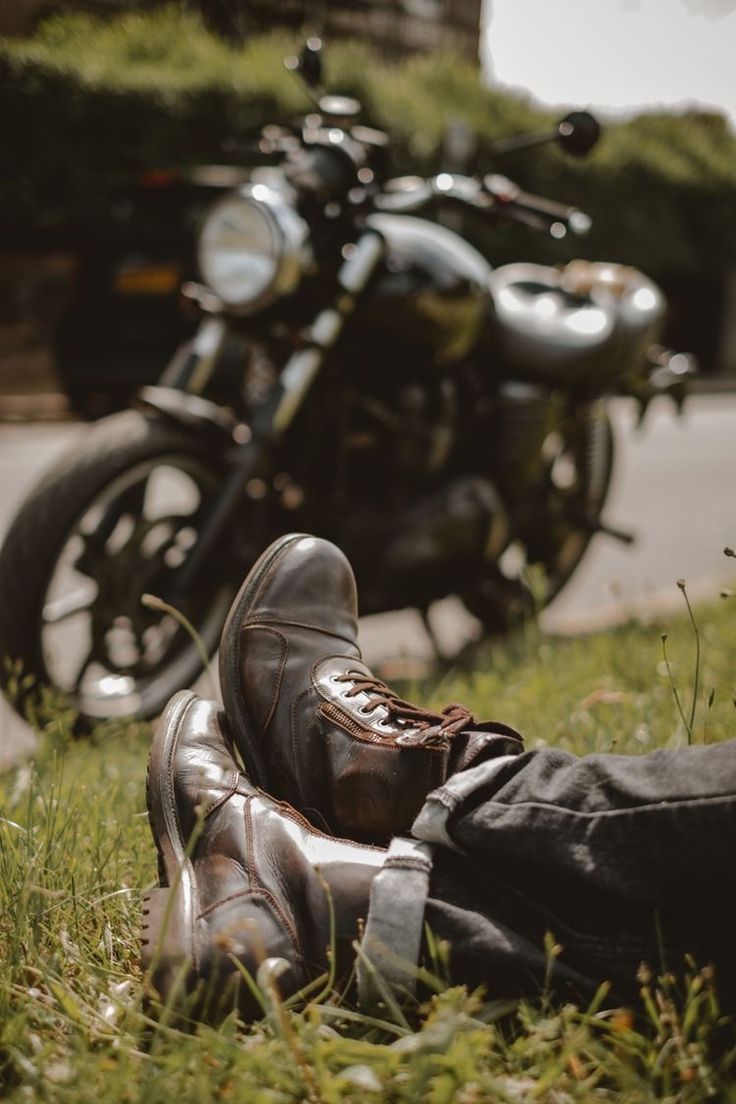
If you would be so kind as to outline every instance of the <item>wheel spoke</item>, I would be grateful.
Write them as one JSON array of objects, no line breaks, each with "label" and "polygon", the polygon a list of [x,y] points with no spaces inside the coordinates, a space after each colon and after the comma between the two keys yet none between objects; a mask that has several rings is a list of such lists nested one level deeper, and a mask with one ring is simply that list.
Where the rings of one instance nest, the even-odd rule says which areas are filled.
[{"label": "wheel spoke", "polygon": [[43,620],[46,625],[55,625],[76,615],[90,610],[96,598],[96,593],[90,593],[90,587],[80,587],[63,596],[46,603],[43,609]]},{"label": "wheel spoke", "polygon": [[112,499],[106,507],[102,517],[94,532],[94,536],[101,546],[109,539],[120,520],[125,515],[131,516],[134,520],[142,516],[147,486],[150,479],[150,472],[146,477],[139,480]]},{"label": "wheel spoke", "polygon": [[105,559],[105,539],[98,528],[86,534],[80,530],[75,536],[82,542],[82,547],[71,563],[75,572],[96,582],[99,572],[99,562]]},{"label": "wheel spoke", "polygon": [[43,501],[66,509],[64,528],[57,524],[60,542],[39,602],[40,651],[48,680],[75,699],[82,715],[88,718],[129,715],[148,716],[159,711],[175,689],[192,681],[201,665],[195,648],[177,621],[140,607],[140,594],[149,591],[185,610],[202,635],[208,649],[214,648],[233,593],[225,572],[213,571],[182,593],[177,590],[178,579],[198,537],[208,502],[220,480],[219,460],[187,445],[168,424],[154,427],[161,441],[157,452],[149,439],[126,440],[121,419],[117,428],[115,457],[98,443],[77,465],[87,481],[97,478],[97,493],[83,496],[67,481],[59,480],[60,504],[54,503],[48,491]]},{"label": "wheel spoke", "polygon": [[96,657],[96,642],[93,635],[92,639],[82,658],[73,683],[72,691],[75,695],[79,693],[84,676],[89,667]]},{"label": "wheel spoke", "polygon": [[74,565],[79,572],[94,578],[98,560],[109,558],[111,551],[107,544],[115,533],[123,519],[128,519],[130,531],[124,536],[123,545],[129,543],[131,534],[142,515],[149,475],[121,492],[105,505],[101,515],[90,529],[86,530],[82,527],[78,531],[78,536],[83,542],[83,548]]}]

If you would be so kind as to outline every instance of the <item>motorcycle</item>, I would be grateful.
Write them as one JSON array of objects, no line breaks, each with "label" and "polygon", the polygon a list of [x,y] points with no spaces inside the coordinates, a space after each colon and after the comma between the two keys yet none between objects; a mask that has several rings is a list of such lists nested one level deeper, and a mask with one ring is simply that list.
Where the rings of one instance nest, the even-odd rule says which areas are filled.
[{"label": "motorcycle", "polygon": [[[259,149],[273,163],[254,167],[247,182],[213,203],[200,228],[198,252],[201,281],[182,290],[202,313],[194,338],[178,349],[157,385],[142,388],[133,407],[93,425],[32,492],[7,533],[0,555],[1,648],[4,685],[22,711],[38,683],[50,684],[71,700],[83,724],[117,716],[153,717],[176,690],[193,682],[216,647],[225,615],[245,573],[268,543],[284,531],[310,531],[338,542],[355,566],[364,614],[411,606],[424,612],[435,599],[456,593],[489,633],[504,632],[553,598],[570,578],[595,532],[631,540],[602,520],[615,449],[605,399],[614,392],[637,396],[642,405],[665,390],[680,398],[693,363],[656,345],[665,310],[663,294],[642,272],[619,265],[575,261],[560,269],[519,262],[495,269],[461,236],[427,216],[448,208],[530,226],[558,237],[586,231],[591,221],[580,211],[524,192],[505,177],[442,172],[430,178],[387,176],[388,136],[358,123],[358,101],[322,93],[320,43],[310,39],[300,57],[286,62],[301,75],[317,106],[299,128],[265,127]],[[497,151],[554,140],[573,155],[585,155],[598,139],[598,123],[586,112],[572,112],[549,133],[507,139]]]}]

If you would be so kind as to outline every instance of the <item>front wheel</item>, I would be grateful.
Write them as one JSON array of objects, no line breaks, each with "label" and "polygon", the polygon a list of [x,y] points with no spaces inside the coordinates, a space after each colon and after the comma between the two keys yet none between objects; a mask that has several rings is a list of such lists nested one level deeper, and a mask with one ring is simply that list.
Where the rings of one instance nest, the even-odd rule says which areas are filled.
[{"label": "front wheel", "polygon": [[179,619],[160,604],[144,605],[143,594],[150,594],[179,611],[194,626],[209,654],[213,653],[240,574],[232,569],[233,548],[223,549],[221,561],[184,592],[177,584],[178,573],[198,535],[205,509],[225,473],[211,442],[164,420],[130,410],[98,422],[29,497],[9,530],[0,554],[0,650],[3,686],[14,691],[16,708],[23,713],[40,683],[49,685],[70,701],[86,724],[111,717],[153,718],[174,692],[190,684],[203,668],[198,648]]},{"label": "front wheel", "polygon": [[614,462],[614,440],[611,422],[601,402],[578,410],[558,430],[549,434],[544,443],[540,479],[526,490],[522,502],[512,503],[513,530],[508,545],[496,561],[484,565],[462,597],[467,609],[480,620],[488,634],[504,634],[537,613],[557,596],[576,570],[599,523],[610,485]]}]

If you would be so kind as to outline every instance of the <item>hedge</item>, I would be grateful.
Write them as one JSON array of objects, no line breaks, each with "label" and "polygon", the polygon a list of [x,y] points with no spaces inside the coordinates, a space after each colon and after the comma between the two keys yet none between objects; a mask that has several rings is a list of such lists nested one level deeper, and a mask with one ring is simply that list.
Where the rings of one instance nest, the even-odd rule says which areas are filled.
[{"label": "hedge", "polygon": [[[300,84],[282,67],[282,57],[297,44],[283,33],[256,37],[237,52],[208,33],[195,16],[175,7],[101,23],[81,14],[58,16],[43,24],[33,40],[0,40],[0,113],[7,170],[0,176],[0,234],[7,243],[43,237],[70,240],[105,223],[111,190],[138,171],[155,167],[249,159],[237,146],[266,122],[289,122],[310,108]],[[585,160],[569,158],[554,146],[498,159],[492,167],[515,178],[526,188],[579,205],[594,217],[594,230],[584,242],[575,242],[574,253],[637,264],[652,274],[695,274],[726,270],[736,257],[736,140],[721,115],[648,115],[607,127],[598,149]],[[552,117],[525,100],[482,87],[475,67],[452,55],[420,56],[402,64],[390,64],[355,42],[327,44],[328,88],[356,95],[364,104],[364,121],[389,130],[393,140],[395,170],[425,173],[441,167],[443,138],[448,120],[462,117],[477,135],[479,165],[489,168],[488,145],[497,136],[549,126]],[[520,256],[563,259],[565,248],[516,227],[512,232],[478,231],[483,246],[497,262]]]}]

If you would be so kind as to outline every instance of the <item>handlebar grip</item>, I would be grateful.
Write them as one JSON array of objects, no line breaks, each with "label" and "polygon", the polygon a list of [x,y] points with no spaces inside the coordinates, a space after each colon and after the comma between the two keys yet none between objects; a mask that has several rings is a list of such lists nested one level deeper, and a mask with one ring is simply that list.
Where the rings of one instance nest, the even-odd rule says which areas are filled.
[{"label": "handlebar grip", "polygon": [[519,187],[505,177],[491,176],[485,178],[485,187],[495,200],[500,213],[506,212],[510,216],[519,220],[538,224],[554,233],[555,224],[561,227],[560,237],[568,231],[581,235],[587,233],[591,226],[591,220],[588,215],[576,208],[546,198],[523,192]]},{"label": "handlebar grip", "polygon": [[550,232],[554,232],[555,226],[560,226],[566,230],[580,236],[589,232],[592,222],[589,216],[582,211],[574,207],[565,205],[541,197],[521,192],[515,202],[525,211],[548,222]]}]

